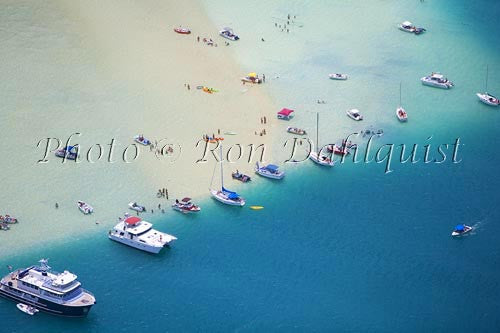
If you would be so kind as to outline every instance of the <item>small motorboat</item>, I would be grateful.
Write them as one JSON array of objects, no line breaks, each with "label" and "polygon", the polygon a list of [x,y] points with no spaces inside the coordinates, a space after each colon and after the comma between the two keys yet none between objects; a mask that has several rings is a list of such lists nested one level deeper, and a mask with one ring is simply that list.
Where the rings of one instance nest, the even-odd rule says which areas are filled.
[{"label": "small motorboat", "polygon": [[27,314],[32,315],[33,315],[39,312],[39,310],[32,306],[21,303],[19,303],[16,305],[19,310]]},{"label": "small motorboat", "polygon": [[59,157],[71,160],[76,160],[78,156],[78,149],[79,151],[78,145],[74,145],[76,146],[67,146],[61,149],[58,149],[55,153],[56,156]]},{"label": "small motorboat", "polygon": [[180,34],[190,34],[191,32],[192,31],[188,28],[176,27],[178,28],[174,28],[174,31]]},{"label": "small motorboat", "polygon": [[235,41],[239,40],[239,36],[235,34],[234,33],[232,29],[228,27],[226,27],[219,31],[219,35],[230,40]]},{"label": "small motorboat", "polygon": [[305,135],[306,133],[306,131],[302,129],[294,127],[287,127],[287,132],[292,134],[301,135]]},{"label": "small motorboat", "polygon": [[93,211],[93,207],[86,203],[82,201],[77,201],[78,208],[79,208],[82,213],[88,215],[86,214],[91,214]]},{"label": "small motorboat", "polygon": [[347,74],[335,73],[331,74],[329,74],[329,78],[333,80],[347,80],[348,77]]},{"label": "small motorboat", "polygon": [[256,73],[249,73],[249,74],[241,79],[241,81],[251,83],[260,84],[264,81],[261,79],[260,79]]},{"label": "small motorboat", "polygon": [[180,201],[176,199],[175,203],[172,206],[173,209],[181,212],[185,214],[189,213],[198,212],[202,209],[191,201],[191,198],[186,197],[180,200]]},{"label": "small motorboat", "polygon": [[0,230],[2,230],[6,231],[10,229],[10,227],[7,223],[3,222],[0,222]]},{"label": "small motorboat", "polygon": [[411,22],[407,21],[405,21],[398,25],[398,28],[403,31],[413,33],[417,35],[418,35],[426,31],[426,29],[419,27],[414,26]]},{"label": "small motorboat", "polygon": [[452,233],[452,236],[457,237],[455,236],[460,236],[473,230],[473,227],[465,225],[466,224],[460,224],[456,226]]},{"label": "small motorboat", "polygon": [[478,93],[476,94],[480,101],[488,105],[493,106],[499,106],[500,104],[500,100],[496,97],[486,92],[484,93]]},{"label": "small motorboat", "polygon": [[245,183],[251,181],[251,177],[247,175],[241,173],[240,174],[238,170],[237,171],[232,173],[232,178],[240,181]]},{"label": "small motorboat", "polygon": [[400,106],[400,107],[397,108],[396,113],[397,117],[400,122],[406,122],[408,118],[408,117],[407,113],[404,108]]},{"label": "small motorboat", "polygon": [[258,161],[256,164],[255,172],[261,176],[273,179],[279,179],[279,180],[284,178],[285,174],[283,171],[280,171],[278,166],[271,164],[269,164],[265,166],[260,166]]},{"label": "small motorboat", "polygon": [[440,73],[436,72],[432,72],[431,75],[426,76],[421,78],[421,81],[423,85],[424,85],[445,89],[449,89],[453,87],[454,86],[453,82],[450,81]]},{"label": "small motorboat", "polygon": [[363,120],[363,117],[360,113],[358,109],[351,109],[347,111],[346,112],[347,116],[354,120],[359,121]]},{"label": "small motorboat", "polygon": [[0,223],[2,223],[13,224],[18,223],[18,219],[9,215],[4,215],[6,216],[0,216]]},{"label": "small motorboat", "polygon": [[140,205],[135,202],[130,202],[128,205],[130,209],[134,210],[138,212],[145,212],[146,210],[145,206]]},{"label": "small motorboat", "polygon": [[151,141],[147,139],[142,135],[138,135],[134,136],[134,141],[145,146],[151,145]]}]

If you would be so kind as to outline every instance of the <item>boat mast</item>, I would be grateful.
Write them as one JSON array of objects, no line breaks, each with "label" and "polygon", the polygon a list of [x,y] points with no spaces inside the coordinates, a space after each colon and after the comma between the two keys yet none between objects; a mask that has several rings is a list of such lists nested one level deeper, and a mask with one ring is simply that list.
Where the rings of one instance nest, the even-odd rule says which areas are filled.
[{"label": "boat mast", "polygon": [[221,174],[221,184],[223,190],[223,171],[222,156],[222,144],[220,144],[220,158]]},{"label": "boat mast", "polygon": [[316,117],[317,122],[316,127],[316,143],[317,147],[316,148],[318,156],[319,158],[319,114],[317,111],[317,117]]},{"label": "boat mast", "polygon": [[485,93],[487,93],[488,77],[488,66],[487,64],[486,71],[486,78],[485,89]]},{"label": "boat mast", "polygon": [[401,88],[402,82],[400,82],[400,86],[399,97],[399,106],[401,107],[402,106],[401,99]]}]

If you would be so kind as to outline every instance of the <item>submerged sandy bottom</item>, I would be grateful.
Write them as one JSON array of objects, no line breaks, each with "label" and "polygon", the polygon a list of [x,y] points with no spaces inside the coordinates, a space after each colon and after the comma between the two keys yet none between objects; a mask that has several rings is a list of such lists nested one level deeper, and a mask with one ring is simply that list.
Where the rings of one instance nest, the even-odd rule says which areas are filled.
[{"label": "submerged sandy bottom", "polygon": [[[100,228],[105,232],[127,208],[129,201],[136,201],[159,212],[157,205],[169,206],[174,198],[207,196],[214,168],[214,159],[209,154],[207,163],[195,163],[202,157],[203,147],[194,147],[203,134],[217,134],[219,128],[226,147],[239,143],[246,148],[239,164],[225,168],[226,179],[234,169],[253,174],[253,163],[248,164],[248,144],[270,143],[276,109],[263,91],[266,87],[242,85],[239,78],[245,74],[233,60],[231,53],[236,44],[226,47],[202,9],[194,0],[180,2],[148,1],[135,2],[111,1],[78,2],[54,1],[42,4],[30,2],[4,1],[0,22],[1,50],[0,70],[4,73],[0,86],[0,124],[4,139],[0,144],[3,160],[0,176],[2,185],[0,214],[10,214],[18,217],[21,223],[0,234],[2,244],[7,251]],[[78,163],[61,161],[50,152],[47,163],[41,163],[48,138],[58,138],[63,146],[73,132],[71,143],[80,143],[82,160]],[[163,147],[168,143],[173,143],[174,153],[167,157],[155,154],[142,146],[137,159],[132,146],[125,154],[130,163],[124,162],[123,153],[136,134],[143,134]],[[83,200],[94,206],[95,212],[90,216],[83,216],[76,207],[76,200]],[[173,32],[173,27],[181,24],[190,27],[194,34],[180,35]],[[213,38],[219,47],[208,46],[196,40],[196,36]],[[168,188],[169,200],[156,198],[158,188]],[[216,88],[218,92],[209,94],[195,88],[200,85]],[[267,136],[254,135],[266,128]],[[238,134],[233,136],[223,135],[227,130]],[[260,124],[263,116],[267,116],[267,125]],[[113,151],[110,158],[110,144],[114,138]],[[235,148],[232,155],[235,160],[239,152]],[[98,143],[103,149],[99,160]],[[173,214],[168,206],[165,213]],[[217,176],[213,185],[220,183]]]}]

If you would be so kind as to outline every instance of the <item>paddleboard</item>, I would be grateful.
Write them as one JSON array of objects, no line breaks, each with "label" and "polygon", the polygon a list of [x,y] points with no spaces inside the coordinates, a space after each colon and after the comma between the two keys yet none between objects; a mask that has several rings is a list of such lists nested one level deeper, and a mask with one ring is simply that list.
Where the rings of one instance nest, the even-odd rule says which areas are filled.
[{"label": "paddleboard", "polygon": [[250,206],[251,209],[256,210],[260,210],[264,208],[263,206]]}]

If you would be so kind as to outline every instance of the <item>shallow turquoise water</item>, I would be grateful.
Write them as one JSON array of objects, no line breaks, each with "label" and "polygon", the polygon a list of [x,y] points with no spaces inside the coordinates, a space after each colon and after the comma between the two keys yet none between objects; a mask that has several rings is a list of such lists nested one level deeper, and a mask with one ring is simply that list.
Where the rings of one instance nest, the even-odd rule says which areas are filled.
[{"label": "shallow turquoise water", "polygon": [[[16,309],[13,302],[0,300],[1,332],[117,332],[212,331],[288,331],[495,332],[499,330],[500,256],[496,233],[500,231],[497,192],[500,182],[496,174],[500,160],[498,153],[499,111],[480,104],[473,93],[483,89],[485,65],[490,64],[490,92],[500,94],[500,37],[497,32],[499,4],[495,2],[432,1],[366,2],[316,1],[312,5],[297,1],[252,4],[238,0],[228,7],[220,1],[205,1],[214,22],[232,26],[242,37],[241,43],[231,46],[245,69],[263,71],[273,84],[264,86],[278,103],[298,110],[294,122],[313,129],[315,111],[321,114],[321,137],[330,141],[371,125],[386,132],[376,143],[432,144],[453,143],[459,137],[464,145],[458,152],[462,163],[424,164],[393,164],[394,172],[384,175],[384,165],[347,163],[329,170],[310,164],[286,167],[288,174],[282,183],[258,179],[242,191],[248,203],[266,206],[262,211],[223,206],[207,198],[200,216],[171,216],[153,219],[159,229],[176,235],[180,240],[170,249],[155,257],[110,241],[104,232],[30,249],[15,257],[0,259],[0,264],[24,267],[43,257],[50,257],[53,268],[74,270],[86,288],[95,294],[98,302],[86,319],[70,320],[40,314],[30,319]],[[432,70],[441,70],[457,85],[450,91],[422,87],[418,79]],[[394,25],[407,18],[428,28],[428,33],[418,37],[399,32]],[[410,122],[401,126],[394,117],[399,83],[403,80],[403,102],[410,115]],[[303,26],[287,33],[275,30],[273,17],[284,17],[290,12]],[[455,224],[464,222],[478,228],[470,236],[454,240],[449,235]],[[356,106],[364,112],[366,119],[356,128],[344,114],[345,109]],[[327,74],[335,71],[348,72],[352,78],[345,82],[329,82]],[[326,105],[316,105],[317,98],[328,100]],[[488,13],[481,9],[492,5]]]}]

